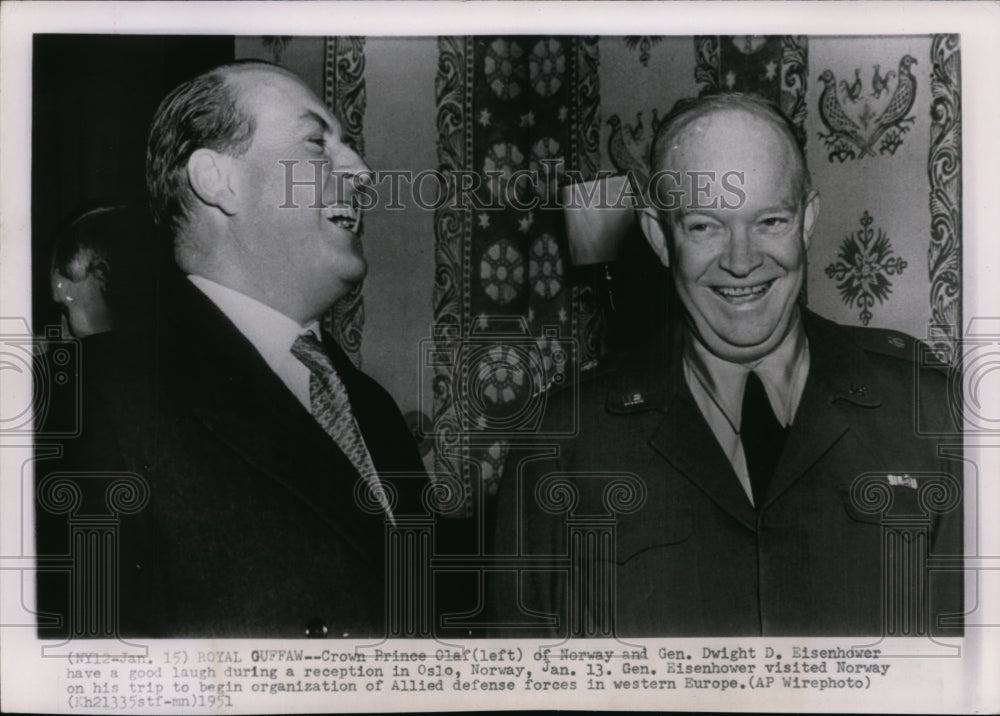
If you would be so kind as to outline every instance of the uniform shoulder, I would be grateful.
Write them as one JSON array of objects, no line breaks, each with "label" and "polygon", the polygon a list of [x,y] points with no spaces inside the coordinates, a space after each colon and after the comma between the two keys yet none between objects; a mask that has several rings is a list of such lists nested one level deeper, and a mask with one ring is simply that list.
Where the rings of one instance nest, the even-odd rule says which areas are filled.
[{"label": "uniform shoulder", "polygon": [[612,414],[629,414],[654,410],[663,405],[666,393],[666,377],[669,373],[669,358],[661,347],[647,345],[612,352],[598,359],[581,365],[578,374],[555,391],[549,393],[553,407],[567,403],[594,410],[600,406]]},{"label": "uniform shoulder", "polygon": [[920,342],[916,338],[903,332],[891,329],[851,326],[847,328],[851,333],[854,340],[865,352],[911,362],[917,361]]},{"label": "uniform shoulder", "polygon": [[586,386],[596,386],[615,374],[621,359],[616,356],[612,355],[587,360],[580,363],[574,372],[569,375],[551,380],[543,390],[551,400],[565,393],[580,389]]},{"label": "uniform shoulder", "polygon": [[609,378],[617,372],[620,368],[623,358],[622,354],[611,354],[584,362],[580,367],[579,382],[582,383],[598,381]]},{"label": "uniform shoulder", "polygon": [[941,359],[931,345],[904,332],[892,329],[854,326],[838,324],[839,328],[848,333],[852,341],[870,356],[892,359],[911,364],[918,363],[920,367],[947,373],[950,366],[947,361]]}]

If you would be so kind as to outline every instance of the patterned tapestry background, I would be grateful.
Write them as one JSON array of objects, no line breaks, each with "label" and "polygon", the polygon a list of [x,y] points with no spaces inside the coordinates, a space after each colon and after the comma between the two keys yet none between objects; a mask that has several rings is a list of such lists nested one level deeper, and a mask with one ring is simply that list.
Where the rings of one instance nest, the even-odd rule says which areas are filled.
[{"label": "patterned tapestry background", "polygon": [[[959,46],[956,35],[889,37],[609,37],[237,38],[237,57],[260,57],[286,65],[305,79],[363,143],[372,168],[510,173],[556,157],[585,176],[644,167],[655,125],[677,99],[712,91],[755,91],[779,102],[799,129],[822,207],[810,250],[805,301],[819,313],[843,323],[895,328],[930,341],[951,360],[961,318],[961,125]],[[420,411],[436,452],[427,457],[429,466],[463,475],[470,499],[491,489],[504,459],[504,433],[526,428],[541,385],[568,380],[600,351],[600,328],[590,291],[571,282],[562,221],[555,211],[422,210],[404,197],[402,210],[376,210],[366,220],[365,244],[371,267],[362,295],[342,303],[331,318],[336,334],[407,411]],[[479,402],[473,412],[460,409],[473,394]]]}]

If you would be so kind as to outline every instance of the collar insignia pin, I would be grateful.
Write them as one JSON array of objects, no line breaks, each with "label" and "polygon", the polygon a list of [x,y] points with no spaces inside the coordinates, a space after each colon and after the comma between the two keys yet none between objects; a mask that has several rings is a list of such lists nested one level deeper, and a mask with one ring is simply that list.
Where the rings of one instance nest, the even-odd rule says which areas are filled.
[{"label": "collar insignia pin", "polygon": [[633,407],[640,404],[644,403],[644,399],[642,394],[638,392],[634,392],[625,397],[623,403],[624,407]]}]

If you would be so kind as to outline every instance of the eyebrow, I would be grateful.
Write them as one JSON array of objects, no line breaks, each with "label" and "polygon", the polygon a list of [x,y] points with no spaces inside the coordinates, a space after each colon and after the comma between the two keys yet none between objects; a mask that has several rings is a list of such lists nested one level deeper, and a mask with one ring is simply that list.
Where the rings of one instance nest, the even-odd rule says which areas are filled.
[{"label": "eyebrow", "polygon": [[[701,208],[679,207],[679,208],[660,213],[670,219],[679,222],[688,217],[693,215],[702,216],[713,219],[719,220],[718,214],[723,210],[709,207]],[[792,214],[796,213],[799,207],[794,201],[786,203],[781,203],[762,208],[754,215],[758,216],[783,212]]]},{"label": "eyebrow", "polygon": [[693,209],[677,208],[667,212],[667,216],[675,221],[679,222],[688,217],[695,215],[718,220],[716,214],[718,210],[714,209]]},{"label": "eyebrow", "polygon": [[796,213],[798,211],[800,204],[794,200],[789,200],[789,201],[770,206],[763,209],[758,213],[761,214],[780,212]]},{"label": "eyebrow", "polygon": [[332,132],[333,129],[329,122],[321,115],[311,110],[308,110],[299,116],[299,121],[303,123],[311,122],[317,124],[326,132]]}]

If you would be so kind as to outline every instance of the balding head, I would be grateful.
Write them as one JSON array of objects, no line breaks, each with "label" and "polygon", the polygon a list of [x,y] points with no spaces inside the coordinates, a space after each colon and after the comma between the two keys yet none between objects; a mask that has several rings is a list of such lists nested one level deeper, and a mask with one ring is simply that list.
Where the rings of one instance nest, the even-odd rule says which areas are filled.
[{"label": "balding head", "polygon": [[[685,141],[686,135],[701,135],[714,118],[724,115],[742,115],[750,121],[757,119],[759,124],[770,128],[774,135],[780,138],[792,162],[797,193],[805,200],[811,190],[811,179],[805,157],[796,135],[796,128],[775,105],[758,96],[739,93],[726,93],[678,101],[661,122],[651,146],[650,167],[653,172],[676,171],[678,158],[676,151]],[[653,203],[657,206],[670,206],[670,200],[658,196]],[[708,170],[707,166],[698,170]]]},{"label": "balding head", "polygon": [[[206,278],[257,300],[305,326],[365,278],[367,267],[360,238],[360,209],[354,204],[355,178],[369,171],[332,112],[299,77],[281,68],[261,62],[226,64],[181,85],[164,100],[153,123],[148,150],[147,175],[157,221],[172,234],[175,260],[183,272]],[[306,171],[313,181],[294,180]]]}]

